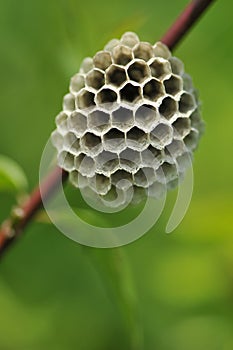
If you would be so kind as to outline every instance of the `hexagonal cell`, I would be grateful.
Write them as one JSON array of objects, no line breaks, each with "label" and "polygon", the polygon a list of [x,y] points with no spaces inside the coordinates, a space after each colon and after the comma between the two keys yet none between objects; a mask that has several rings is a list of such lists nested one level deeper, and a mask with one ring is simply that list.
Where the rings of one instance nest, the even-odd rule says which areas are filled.
[{"label": "hexagonal cell", "polygon": [[179,172],[179,173],[184,172],[192,165],[192,154],[189,152],[184,152],[184,153],[177,157],[176,160],[177,168]]},{"label": "hexagonal cell", "polygon": [[139,187],[147,188],[150,185],[155,181],[156,177],[154,169],[150,167],[145,167],[141,169],[139,169],[139,171],[135,174],[134,175],[134,183]]},{"label": "hexagonal cell", "polygon": [[127,46],[131,48],[133,48],[139,41],[139,39],[137,35],[133,32],[127,32],[122,35],[121,40],[122,44]]},{"label": "hexagonal cell", "polygon": [[191,128],[191,124],[190,119],[186,118],[179,118],[172,124],[174,129],[174,133],[175,135],[177,134],[181,137],[183,138],[184,137],[189,133]]},{"label": "hexagonal cell", "polygon": [[124,131],[125,130],[126,130],[134,124],[134,120],[133,111],[128,108],[122,107],[121,105],[121,107],[112,113],[112,125]]},{"label": "hexagonal cell", "polygon": [[152,146],[158,149],[162,149],[172,141],[173,133],[173,131],[171,127],[167,124],[165,124],[161,123],[154,128],[150,134],[150,139]]},{"label": "hexagonal cell", "polygon": [[68,115],[64,112],[60,112],[56,117],[55,121],[58,128],[61,133],[64,134],[67,130],[67,125]]},{"label": "hexagonal cell", "polygon": [[127,83],[120,91],[121,100],[126,101],[131,103],[135,103],[137,100],[141,98],[141,95],[140,88],[138,85],[134,85],[131,83]]},{"label": "hexagonal cell", "polygon": [[147,150],[153,155],[153,157],[160,159],[162,159],[163,155],[162,151],[156,148],[151,145],[150,144]]},{"label": "hexagonal cell", "polygon": [[171,95],[175,95],[181,91],[182,89],[182,81],[180,77],[179,76],[171,75],[171,77],[163,82],[165,87],[166,92]]},{"label": "hexagonal cell", "polygon": [[100,110],[96,110],[94,111],[88,115],[88,124],[89,128],[99,133],[103,133],[102,132],[107,130],[110,126],[110,115],[107,113]]},{"label": "hexagonal cell", "polygon": [[151,167],[151,166],[155,169],[157,169],[161,164],[163,160],[163,156],[161,152],[162,151],[158,149],[153,147],[151,144],[149,147],[142,152],[141,151],[141,156],[142,166]]},{"label": "hexagonal cell", "polygon": [[183,93],[180,98],[179,105],[179,111],[184,114],[189,112],[195,109],[196,108],[196,104],[194,98],[191,94],[187,93]]},{"label": "hexagonal cell", "polygon": [[103,137],[104,142],[104,146],[105,150],[116,152],[120,152],[122,150],[126,147],[125,136],[125,134],[117,129],[113,128],[107,132]]},{"label": "hexagonal cell", "polygon": [[89,180],[90,187],[98,194],[102,195],[106,195],[110,189],[111,187],[111,185],[110,178],[107,177],[101,174],[97,174]]},{"label": "hexagonal cell", "polygon": [[172,98],[171,97],[167,97],[165,98],[164,98],[159,108],[159,111],[161,115],[165,117],[165,118],[169,120],[170,119],[177,113],[178,109],[178,105],[176,101]]},{"label": "hexagonal cell", "polygon": [[76,170],[76,171],[79,170],[81,164],[83,160],[86,156],[86,154],[82,153],[79,154],[79,155],[74,158],[74,162]]},{"label": "hexagonal cell", "polygon": [[75,171],[70,172],[69,177],[70,182],[76,187],[82,189],[88,186],[88,179],[80,174],[78,171],[74,170]]},{"label": "hexagonal cell", "polygon": [[158,58],[158,57],[149,62],[150,64],[150,68],[152,76],[156,78],[161,80],[162,79],[166,76],[171,74],[171,67],[168,61],[162,58]]},{"label": "hexagonal cell", "polygon": [[172,71],[174,74],[181,75],[184,73],[184,66],[183,62],[179,59],[175,57],[171,57],[169,60],[169,61],[171,65]]},{"label": "hexagonal cell", "polygon": [[85,87],[85,80],[84,75],[83,75],[79,73],[75,75],[71,78],[70,85],[70,89],[71,93],[75,93],[74,94],[78,93],[81,89]]},{"label": "hexagonal cell", "polygon": [[94,65],[93,64],[93,59],[90,57],[86,57],[82,62],[80,68],[80,72],[83,73],[88,73],[92,68],[93,70]]},{"label": "hexagonal cell", "polygon": [[190,92],[193,96],[197,106],[198,105],[200,104],[199,99],[199,94],[198,90],[194,88],[191,92],[190,90]]},{"label": "hexagonal cell", "polygon": [[160,199],[165,195],[166,191],[166,185],[161,183],[162,182],[156,181],[153,184],[148,187],[148,196],[152,197],[153,198]]},{"label": "hexagonal cell", "polygon": [[154,56],[157,57],[161,57],[165,59],[169,59],[171,56],[171,54],[167,46],[165,45],[161,42],[157,42],[153,47]]},{"label": "hexagonal cell", "polygon": [[189,150],[193,151],[197,148],[199,139],[199,135],[198,130],[197,132],[194,128],[194,130],[190,130],[192,131],[184,138],[184,142],[186,146],[188,149]]},{"label": "hexagonal cell", "polygon": [[62,151],[58,156],[58,164],[59,166],[67,171],[70,171],[75,169],[74,160],[74,155],[66,151]]},{"label": "hexagonal cell", "polygon": [[167,189],[170,190],[174,189],[179,185],[180,177],[181,177],[180,174],[177,174],[177,177],[167,182]]},{"label": "hexagonal cell", "polygon": [[133,205],[137,205],[139,204],[146,199],[147,196],[146,189],[142,187],[139,187],[135,185],[133,187],[133,197],[131,203]]},{"label": "hexagonal cell", "polygon": [[171,181],[176,179],[178,176],[177,168],[175,164],[171,164],[167,162],[164,162],[161,166],[159,170],[157,171],[157,175],[159,179],[163,182],[167,183]]},{"label": "hexagonal cell", "polygon": [[66,94],[63,99],[63,110],[66,111],[70,112],[75,110],[75,100],[74,96],[70,93],[68,94]]},{"label": "hexagonal cell", "polygon": [[82,109],[90,108],[95,106],[95,104],[94,100],[95,96],[93,92],[92,92],[88,90],[85,89],[81,90],[77,97],[77,103],[79,108]]},{"label": "hexagonal cell", "polygon": [[192,92],[194,88],[193,85],[192,79],[191,76],[186,73],[185,72],[182,76],[184,89],[185,90],[189,92]]},{"label": "hexagonal cell", "polygon": [[134,57],[137,58],[141,59],[145,61],[147,61],[151,58],[153,57],[153,48],[149,43],[145,42],[141,42],[137,44],[133,51],[134,53]]},{"label": "hexagonal cell", "polygon": [[75,170],[69,173],[69,179],[72,184],[76,187],[78,188],[79,186],[79,181],[78,176],[79,178],[79,172]]},{"label": "hexagonal cell", "polygon": [[[108,206],[115,207],[119,206],[118,205],[117,200],[119,199],[118,197],[118,193],[119,189],[118,192],[116,188],[114,185],[111,185],[111,187],[109,191],[104,195],[102,195],[102,199],[106,202],[104,203],[108,202]],[[120,202],[119,204],[121,204]]]},{"label": "hexagonal cell", "polygon": [[104,50],[111,52],[112,52],[115,47],[119,45],[120,41],[117,39],[113,39],[111,40],[105,45]]},{"label": "hexagonal cell", "polygon": [[106,70],[112,63],[112,61],[110,53],[105,51],[99,51],[101,52],[97,52],[93,59],[94,64],[96,68],[98,68],[102,70]]},{"label": "hexagonal cell", "polygon": [[75,111],[69,116],[68,121],[68,125],[69,129],[74,131],[78,136],[82,136],[85,132],[87,129],[87,117],[83,114],[80,112]]},{"label": "hexagonal cell", "polygon": [[81,154],[75,158],[75,166],[81,174],[81,175],[86,177],[90,177],[94,176],[95,172],[95,161],[91,157],[86,155],[82,153],[83,154]]},{"label": "hexagonal cell", "polygon": [[100,172],[105,174],[109,174],[115,171],[119,168],[120,164],[119,158],[117,154],[113,152],[105,151],[105,150],[99,154],[96,158],[96,167],[99,173]]},{"label": "hexagonal cell", "polygon": [[205,124],[203,120],[201,118],[200,110],[197,108],[190,116],[191,126],[197,130],[199,131],[200,135],[202,135],[205,129]]},{"label": "hexagonal cell", "polygon": [[113,90],[109,88],[104,88],[98,92],[96,97],[97,103],[101,105],[105,105],[107,107],[105,108],[110,107],[115,103],[117,102],[117,93]]},{"label": "hexagonal cell", "polygon": [[100,137],[89,132],[88,131],[81,139],[81,143],[85,151],[89,154],[96,155],[100,152],[102,148],[102,144],[101,139]]},{"label": "hexagonal cell", "polygon": [[157,101],[164,93],[163,85],[157,80],[153,78],[143,86],[143,94],[144,98],[146,98],[152,101]]},{"label": "hexagonal cell", "polygon": [[75,154],[78,154],[80,151],[80,142],[76,135],[72,132],[68,132],[64,137],[64,144],[65,148]]},{"label": "hexagonal cell", "polygon": [[147,132],[151,130],[151,129],[154,125],[159,119],[159,115],[155,107],[151,105],[147,104],[142,104],[137,110],[135,114],[135,124],[140,128]]},{"label": "hexagonal cell", "polygon": [[129,78],[132,80],[140,83],[150,76],[150,72],[148,67],[146,63],[142,60],[136,60],[138,61],[133,61],[133,63],[129,66],[127,70]]},{"label": "hexagonal cell", "polygon": [[116,187],[120,189],[125,190],[132,186],[133,180],[132,175],[128,172],[124,170],[120,169],[121,170],[117,170],[116,172],[111,175],[111,181]]},{"label": "hexagonal cell", "polygon": [[54,130],[51,135],[52,143],[55,147],[56,148],[59,150],[63,147],[64,139],[63,141],[63,136],[56,130]]},{"label": "hexagonal cell", "polygon": [[190,152],[186,152],[179,156],[178,156],[176,160],[177,168],[179,171],[179,173],[183,173],[189,168],[192,166],[193,154]]},{"label": "hexagonal cell", "polygon": [[87,85],[93,88],[98,90],[99,89],[105,84],[104,73],[97,69],[94,69],[89,72],[86,77],[86,81]]},{"label": "hexagonal cell", "polygon": [[170,144],[165,147],[165,154],[169,157],[166,159],[170,159],[170,162],[174,163],[176,158],[182,154],[185,150],[185,145],[183,141],[181,140],[173,140]]},{"label": "hexagonal cell", "polygon": [[125,69],[119,66],[115,65],[111,65],[106,72],[106,79],[107,83],[114,85],[118,87],[122,85],[127,79]]},{"label": "hexagonal cell", "polygon": [[140,153],[137,151],[127,148],[119,154],[121,168],[131,173],[136,171],[139,167],[141,162]]},{"label": "hexagonal cell", "polygon": [[134,127],[128,131],[126,136],[126,140],[128,147],[132,148],[132,149],[140,151],[144,149],[148,146],[148,135],[143,131],[137,127],[136,126]]},{"label": "hexagonal cell", "polygon": [[132,191],[133,191],[132,187],[133,187],[128,181],[123,179],[120,184],[121,186],[117,188],[116,187],[115,185],[112,185],[110,190],[105,196],[101,196],[105,206],[109,208],[113,208],[113,212],[119,211],[122,210],[129,204],[132,197]]},{"label": "hexagonal cell", "polygon": [[198,125],[201,120],[201,114],[199,108],[196,108],[192,113],[190,116],[191,123],[192,125],[196,123],[198,123]]},{"label": "hexagonal cell", "polygon": [[150,167],[151,166],[155,169],[161,164],[162,160],[162,155],[160,150],[150,145],[147,149],[141,152],[141,156],[142,166]]},{"label": "hexagonal cell", "polygon": [[156,178],[156,173],[154,168],[149,166],[150,167],[145,167],[139,170],[142,170],[146,178],[147,184],[147,186],[149,186],[153,184],[155,182]]},{"label": "hexagonal cell", "polygon": [[133,59],[132,51],[129,47],[122,45],[117,45],[113,50],[113,59],[115,63],[121,65],[125,66],[128,63]]},{"label": "hexagonal cell", "polygon": [[74,142],[77,141],[77,136],[72,132],[68,132],[64,137],[64,144],[66,149],[69,149]]},{"label": "hexagonal cell", "polygon": [[166,185],[167,181],[163,170],[162,171],[162,166],[164,162],[163,162],[160,167],[156,170],[156,173],[157,181],[161,183],[165,186],[165,190],[167,191],[167,187]]}]

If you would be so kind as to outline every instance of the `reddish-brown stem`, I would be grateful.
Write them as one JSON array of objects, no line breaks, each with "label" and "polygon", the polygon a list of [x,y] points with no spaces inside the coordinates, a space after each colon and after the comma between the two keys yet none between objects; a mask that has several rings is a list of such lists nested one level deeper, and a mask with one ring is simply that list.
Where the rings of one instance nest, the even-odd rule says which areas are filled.
[{"label": "reddish-brown stem", "polygon": [[[30,222],[39,209],[42,207],[42,200],[48,199],[56,190],[60,182],[61,176],[64,183],[68,177],[68,173],[57,167],[44,179],[42,184],[32,192],[26,201],[19,207],[12,211],[12,213],[8,219],[3,223],[0,229],[0,258],[6,250],[21,234],[23,230]],[[161,41],[165,44],[172,50],[188,31],[193,24],[194,24],[204,11],[214,0],[194,0],[185,8],[184,12],[180,15],[176,21],[162,38]]]},{"label": "reddish-brown stem", "polygon": [[56,190],[60,181],[61,177],[64,182],[67,178],[69,174],[57,166],[48,175],[41,184],[41,185],[36,188],[22,205],[21,207],[17,207],[13,210],[11,215],[2,225],[0,232],[0,257],[7,248],[8,246],[12,244],[15,239],[20,236],[21,233],[25,227],[31,220],[37,212],[42,206],[42,200],[48,200],[53,194]]},{"label": "reddish-brown stem", "polygon": [[207,8],[208,6],[212,4],[215,0],[192,0],[178,18],[161,39],[162,42],[168,46],[170,50],[173,50],[175,47],[189,30],[193,25],[200,17]]}]

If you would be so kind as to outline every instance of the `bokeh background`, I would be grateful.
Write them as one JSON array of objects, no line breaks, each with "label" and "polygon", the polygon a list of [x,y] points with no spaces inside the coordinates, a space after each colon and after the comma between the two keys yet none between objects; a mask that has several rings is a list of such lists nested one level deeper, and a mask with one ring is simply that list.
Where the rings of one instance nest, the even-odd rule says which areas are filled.
[{"label": "bokeh background", "polygon": [[[67,239],[53,225],[37,222],[32,223],[23,237],[6,255],[0,263],[0,350],[65,350],[70,349],[93,350],[188,350],[233,350],[233,167],[232,163],[233,137],[232,63],[233,59],[232,34],[233,29],[232,16],[233,4],[226,0],[217,2],[174,52],[185,62],[187,72],[191,74],[202,99],[203,116],[206,122],[206,132],[196,153],[194,162],[195,184],[191,205],[181,225],[170,235],[165,235],[165,228],[175,197],[175,193],[169,194],[167,205],[157,225],[140,240],[119,249],[101,250],[83,247]],[[62,97],[68,89],[69,79],[77,70],[82,59],[101,49],[110,38],[121,35],[126,30],[136,30],[142,40],[153,42],[159,39],[186,4],[185,0],[168,1],[152,0],[144,1],[134,0],[109,2],[105,0],[93,1],[65,0],[33,1],[0,0],[0,153],[12,158],[20,164],[27,175],[30,189],[38,182],[38,168],[44,145],[54,127],[54,118],[61,108]],[[0,197],[0,220],[4,219],[15,200],[13,194],[1,192]],[[101,218],[86,207],[76,192],[72,199],[83,215],[101,223]]]}]

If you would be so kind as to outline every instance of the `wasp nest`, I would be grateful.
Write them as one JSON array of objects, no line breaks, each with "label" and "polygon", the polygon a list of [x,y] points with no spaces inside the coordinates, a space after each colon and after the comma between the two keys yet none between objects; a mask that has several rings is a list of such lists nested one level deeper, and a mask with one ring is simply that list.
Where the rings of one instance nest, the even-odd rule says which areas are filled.
[{"label": "wasp nest", "polygon": [[77,187],[82,188],[89,187],[104,198],[111,198],[119,191],[127,191],[129,187],[133,188],[135,196],[139,193],[139,198],[143,198],[143,193],[149,192],[151,196],[158,196],[162,188],[175,187],[179,176],[185,172],[188,163],[187,159],[196,148],[203,128],[203,123],[200,116],[198,100],[190,76],[185,73],[183,63],[177,58],[172,56],[167,47],[159,41],[153,46],[146,42],[140,42],[136,34],[127,31],[120,40],[114,39],[107,44],[103,51],[99,51],[93,58],[85,58],[78,73],[72,77],[70,84],[70,91],[63,99],[63,110],[56,118],[57,129],[53,132],[52,139],[58,153],[58,165],[70,173],[70,181]]}]

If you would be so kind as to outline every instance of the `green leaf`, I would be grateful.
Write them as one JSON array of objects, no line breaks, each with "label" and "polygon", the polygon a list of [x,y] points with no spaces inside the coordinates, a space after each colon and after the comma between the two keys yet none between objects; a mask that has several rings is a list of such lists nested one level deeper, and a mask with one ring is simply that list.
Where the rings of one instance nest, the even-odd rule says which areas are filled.
[{"label": "green leaf", "polygon": [[0,156],[0,192],[20,193],[21,194],[25,192],[26,192],[28,185],[27,179],[24,172],[17,162],[5,156],[1,155]]}]

